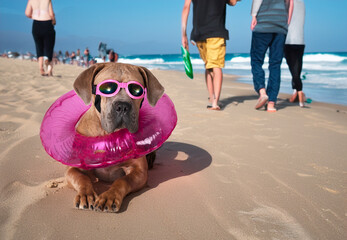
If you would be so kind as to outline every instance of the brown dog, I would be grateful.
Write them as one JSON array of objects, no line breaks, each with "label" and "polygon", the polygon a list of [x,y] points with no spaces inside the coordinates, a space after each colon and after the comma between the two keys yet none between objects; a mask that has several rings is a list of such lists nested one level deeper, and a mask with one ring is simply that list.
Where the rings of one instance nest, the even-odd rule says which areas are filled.
[{"label": "brown dog", "polygon": [[[146,88],[148,101],[153,107],[164,93],[164,89],[153,74],[146,68],[126,64],[116,63],[103,63],[93,65],[78,76],[74,83],[74,88],[76,92],[86,104],[94,103],[91,107],[81,118],[75,129],[81,134],[87,136],[102,136],[116,131],[123,128],[127,128],[132,134],[138,130],[138,117],[142,99],[133,99],[127,94],[125,89],[121,89],[118,94],[112,97],[96,97],[92,92],[92,86],[108,79],[112,79],[122,82],[136,81]],[[90,170],[85,170],[73,167],[69,167],[66,173],[66,179],[69,185],[75,189],[77,193],[74,203],[77,208],[116,212],[120,209],[124,197],[131,192],[139,190],[145,186],[147,179],[148,164],[145,156],[135,159],[131,159],[121,163],[112,166]],[[98,196],[93,189],[92,180],[96,178],[113,183],[109,189]],[[122,172],[121,177],[118,176],[120,171]]]}]

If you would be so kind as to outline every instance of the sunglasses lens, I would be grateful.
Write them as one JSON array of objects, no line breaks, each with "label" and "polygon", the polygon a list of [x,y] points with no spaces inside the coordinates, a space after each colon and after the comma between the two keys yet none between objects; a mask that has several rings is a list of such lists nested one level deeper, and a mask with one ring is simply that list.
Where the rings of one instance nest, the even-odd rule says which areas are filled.
[{"label": "sunglasses lens", "polygon": [[117,89],[118,88],[118,84],[113,82],[107,82],[105,83],[101,85],[100,84],[99,90],[101,93],[106,94],[110,94],[114,93]]},{"label": "sunglasses lens", "polygon": [[129,84],[128,87],[128,89],[131,94],[132,95],[136,97],[142,96],[144,91],[142,87],[140,85],[136,84]]}]

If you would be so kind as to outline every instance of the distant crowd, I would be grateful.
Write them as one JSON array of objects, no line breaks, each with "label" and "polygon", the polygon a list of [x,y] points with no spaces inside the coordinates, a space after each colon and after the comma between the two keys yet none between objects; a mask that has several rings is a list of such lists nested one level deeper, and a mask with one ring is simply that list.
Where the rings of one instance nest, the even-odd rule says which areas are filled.
[{"label": "distant crowd", "polygon": [[[82,54],[79,49],[70,52],[66,50],[64,54],[60,49],[58,52],[54,51],[52,60],[54,65],[61,64],[68,64],[80,66],[84,67],[88,67],[96,63],[105,62],[118,62],[118,54],[111,49],[107,50],[102,49],[101,50],[99,46],[99,57],[93,57],[90,52],[87,46]],[[25,54],[21,54],[17,52],[11,52],[1,54],[1,57],[12,58],[19,58],[34,61],[38,61],[35,55],[29,52]]]}]

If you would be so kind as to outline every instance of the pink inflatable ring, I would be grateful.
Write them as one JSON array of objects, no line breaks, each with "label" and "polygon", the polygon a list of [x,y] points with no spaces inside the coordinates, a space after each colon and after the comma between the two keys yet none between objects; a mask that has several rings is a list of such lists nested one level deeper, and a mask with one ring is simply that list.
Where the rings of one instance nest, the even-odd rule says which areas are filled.
[{"label": "pink inflatable ring", "polygon": [[66,165],[86,169],[101,168],[145,155],[159,148],[169,137],[177,124],[177,115],[173,104],[169,97],[165,94],[159,100],[155,107],[150,106],[145,96],[139,115],[139,130],[132,135],[126,128],[106,136],[94,137],[89,137],[78,134],[75,128],[80,118],[90,107],[85,105],[78,95],[72,90],[56,100],[48,110],[45,115],[41,124],[40,135],[42,143],[47,153],[56,160]]}]

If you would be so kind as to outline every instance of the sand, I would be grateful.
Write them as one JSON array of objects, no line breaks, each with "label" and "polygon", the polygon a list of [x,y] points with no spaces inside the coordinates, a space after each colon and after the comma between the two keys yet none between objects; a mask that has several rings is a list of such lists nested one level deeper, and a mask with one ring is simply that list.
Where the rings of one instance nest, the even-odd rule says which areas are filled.
[{"label": "sand", "polygon": [[252,86],[236,82],[234,76],[225,76],[221,101],[224,106],[223,111],[206,110],[207,95],[203,74],[195,74],[194,81],[187,78],[183,72],[153,70],[175,104],[178,115],[178,125],[169,139],[158,152],[154,168],[149,171],[148,187],[126,197],[120,212],[116,214],[79,210],[73,207],[75,192],[64,184],[64,172],[66,167],[49,157],[42,147],[39,135],[40,124],[47,109],[57,97],[72,89],[73,80],[85,69],[76,66],[58,65],[54,67],[54,77],[40,77],[36,62],[0,58],[0,239],[200,239],[347,239],[347,107],[314,102],[304,109],[287,101],[288,95],[280,94],[278,106],[279,111],[275,113],[253,110],[257,99]]}]

